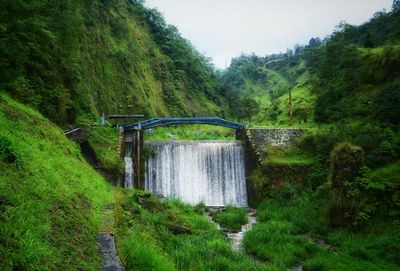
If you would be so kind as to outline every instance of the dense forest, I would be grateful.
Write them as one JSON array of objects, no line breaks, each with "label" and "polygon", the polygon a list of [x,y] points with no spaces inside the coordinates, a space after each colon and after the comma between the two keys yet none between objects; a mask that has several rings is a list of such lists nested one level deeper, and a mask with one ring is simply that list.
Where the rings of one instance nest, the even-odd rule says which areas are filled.
[{"label": "dense forest", "polygon": [[399,80],[399,73],[398,69],[400,61],[399,49],[400,29],[400,12],[395,10],[388,13],[378,11],[370,21],[358,27],[343,23],[339,24],[333,34],[323,40],[313,37],[307,45],[298,45],[284,53],[262,57],[255,55],[243,55],[233,60],[231,65],[223,75],[221,80],[223,95],[227,98],[231,108],[237,107],[240,101],[245,104],[249,99],[259,105],[260,110],[247,111],[243,112],[233,111],[237,117],[250,116],[256,123],[289,125],[288,93],[291,92],[294,117],[296,123],[329,123],[359,121],[377,122],[398,125]]},{"label": "dense forest", "polygon": [[207,114],[218,114],[222,106],[218,94],[218,79],[210,60],[197,52],[188,40],[182,38],[176,27],[167,24],[159,11],[145,7],[143,1],[103,1],[99,0],[93,1],[9,1],[0,2],[0,88],[19,100],[36,108],[56,123],[64,125],[92,120],[104,111],[108,114],[119,113],[144,113],[151,116]]},{"label": "dense forest", "polygon": [[[380,11],[360,27],[340,22],[331,35],[323,38],[312,37],[306,45],[297,45],[283,53],[269,55],[243,54],[234,58],[227,70],[219,70],[171,25],[167,23],[160,11],[146,7],[145,0],[78,0],[62,1],[40,0],[1,0],[0,8],[0,270],[100,270],[101,260],[98,251],[97,236],[99,232],[113,232],[118,253],[125,270],[346,270],[398,270],[400,264],[400,1],[395,0],[391,12]],[[123,176],[123,159],[117,149],[120,134],[107,123],[103,126],[94,125],[103,112],[107,114],[143,113],[148,117],[171,116],[219,116],[248,125],[272,128],[299,128],[303,133],[291,147],[266,147],[260,151],[263,155],[248,180],[255,184],[257,224],[244,235],[242,251],[233,250],[225,234],[247,223],[247,209],[230,206],[212,215],[223,227],[222,231],[206,218],[207,207],[202,204],[192,206],[175,199],[164,199],[140,190],[130,190],[109,184],[110,175]],[[149,139],[234,140],[234,132],[220,127],[192,126],[159,128],[146,134]],[[86,129],[85,142],[94,157],[88,159],[82,146],[67,139],[63,132],[66,127],[78,125]],[[144,156],[156,155],[145,148]]]}]

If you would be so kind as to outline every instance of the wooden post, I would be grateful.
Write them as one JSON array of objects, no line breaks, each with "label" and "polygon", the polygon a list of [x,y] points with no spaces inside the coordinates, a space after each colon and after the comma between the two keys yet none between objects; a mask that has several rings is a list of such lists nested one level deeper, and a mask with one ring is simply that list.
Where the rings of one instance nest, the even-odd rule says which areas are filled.
[{"label": "wooden post", "polygon": [[289,109],[290,121],[289,126],[292,127],[293,127],[293,113],[292,100],[292,96],[291,89],[289,89]]}]

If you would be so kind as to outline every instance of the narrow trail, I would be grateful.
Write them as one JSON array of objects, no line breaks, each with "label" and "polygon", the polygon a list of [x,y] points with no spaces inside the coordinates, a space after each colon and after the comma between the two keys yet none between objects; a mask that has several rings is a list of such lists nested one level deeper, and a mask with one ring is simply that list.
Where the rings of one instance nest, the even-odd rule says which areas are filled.
[{"label": "narrow trail", "polygon": [[98,239],[98,243],[100,248],[100,253],[103,259],[102,271],[124,271],[124,269],[121,264],[120,260],[117,254],[117,250],[116,250],[114,234],[112,233],[99,233]]},{"label": "narrow trail", "polygon": [[115,242],[115,236],[113,232],[114,218],[114,206],[110,205],[105,208],[103,212],[103,223],[101,231],[98,235],[98,239],[97,242],[99,247],[99,251],[102,258],[102,271],[123,271],[125,270],[122,265],[117,252]]}]

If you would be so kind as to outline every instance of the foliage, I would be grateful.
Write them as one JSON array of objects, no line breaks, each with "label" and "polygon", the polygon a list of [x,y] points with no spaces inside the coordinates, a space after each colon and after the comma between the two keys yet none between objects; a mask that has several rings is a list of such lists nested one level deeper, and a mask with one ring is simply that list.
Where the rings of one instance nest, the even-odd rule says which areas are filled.
[{"label": "foliage", "polygon": [[362,230],[353,231],[349,229],[335,229],[328,226],[328,190],[321,187],[316,193],[306,189],[297,189],[292,187],[291,197],[279,196],[277,198],[267,199],[259,206],[257,213],[259,224],[245,235],[245,246],[246,252],[250,253],[260,260],[267,261],[283,270],[291,269],[297,266],[302,266],[304,270],[397,270],[399,266],[398,247],[399,233],[395,225],[376,220],[368,226],[364,226]]},{"label": "foliage", "polygon": [[116,170],[117,172],[121,172],[123,168],[122,161],[121,157],[118,155],[117,151],[119,131],[116,129],[108,127],[103,127],[99,126],[91,129],[89,133],[89,141],[95,152],[99,160],[102,167],[109,170]]},{"label": "foliage", "polygon": [[296,165],[307,165],[312,164],[313,160],[312,158],[308,156],[306,152],[295,146],[290,147],[284,146],[286,147],[276,146],[267,146],[265,149],[265,158],[263,162],[264,165],[273,164]]},{"label": "foliage", "polygon": [[[290,57],[286,54],[274,56],[259,57],[255,55],[243,55],[233,60],[231,65],[223,74],[221,80],[221,95],[224,96],[231,109],[231,114],[237,118],[251,120],[258,124],[278,124],[287,126],[289,122],[288,95],[290,89],[293,94],[293,103],[295,122],[297,124],[312,122],[315,97],[310,91],[310,79],[305,62],[299,51],[304,50],[303,46],[302,49],[298,48],[298,53]],[[246,106],[250,108],[259,108],[258,111],[243,111],[238,110],[243,102],[246,102],[251,99],[260,104],[256,105]]]},{"label": "foliage", "polygon": [[44,1],[40,0],[16,2],[12,0],[3,0],[0,4],[0,87],[19,100],[38,109],[55,123],[64,125],[88,119],[94,121],[103,111],[109,114],[118,113],[144,113],[150,116],[209,114],[219,114],[223,107],[217,94],[218,88],[218,77],[209,59],[198,53],[190,43],[181,36],[175,27],[166,24],[160,12],[145,7],[141,1],[114,0],[110,1]]},{"label": "foliage", "polygon": [[180,125],[178,126],[160,127],[146,131],[145,138],[147,140],[235,140],[235,130],[227,128],[217,126],[205,125]]},{"label": "foliage", "polygon": [[99,270],[101,261],[98,255],[97,236],[102,222],[101,217],[103,206],[113,203],[112,188],[88,165],[80,154],[79,148],[65,137],[62,131],[51,123],[37,112],[16,102],[4,94],[0,94],[0,162],[0,270]]},{"label": "foliage", "polygon": [[365,153],[365,162],[367,166],[373,169],[395,161],[399,158],[399,138],[397,133],[390,128],[383,125],[378,125],[352,122],[354,123],[324,126],[312,129],[299,140],[299,148],[309,156],[313,157],[317,163],[314,168],[319,171],[314,174],[321,176],[326,176],[329,169],[328,161],[330,156],[331,151],[337,143],[346,141],[361,147]]},{"label": "foliage", "polygon": [[288,102],[288,90],[293,93],[293,108],[295,124],[334,123],[341,121],[356,121],[378,122],[389,125],[398,125],[399,85],[397,81],[400,75],[398,69],[399,64],[400,10],[396,9],[389,13],[378,11],[370,21],[358,27],[342,23],[338,25],[333,34],[322,41],[316,38],[312,38],[307,46],[296,45],[294,50],[289,50],[285,53],[269,55],[262,58],[254,54],[248,55],[242,55],[234,59],[229,67],[223,74],[221,80],[221,93],[226,99],[232,111],[232,115],[238,118],[243,118],[236,109],[240,105],[239,101],[244,97],[250,97],[261,103],[261,114],[253,114],[253,121],[258,124],[266,125],[289,125]]},{"label": "foliage", "polygon": [[331,226],[344,226],[354,221],[355,212],[357,212],[349,194],[349,186],[352,186],[355,181],[361,174],[361,169],[364,164],[364,152],[360,147],[351,145],[347,142],[336,145],[331,154],[330,187],[330,198],[329,215]]},{"label": "foliage", "polygon": [[10,139],[4,135],[1,135],[0,138],[0,161],[7,163],[16,163],[18,159],[17,156],[18,154],[13,145],[12,139]]},{"label": "foliage", "polygon": [[211,214],[213,218],[217,223],[223,227],[233,231],[240,231],[241,227],[247,223],[248,222],[247,215],[247,210],[244,208],[240,208],[231,206],[227,206],[224,210],[211,213]]},{"label": "foliage", "polygon": [[398,93],[392,89],[398,89],[396,81],[399,76],[397,67],[399,63],[399,22],[400,12],[392,12],[388,14],[380,12],[376,14],[369,22],[359,27],[352,26],[345,24],[340,24],[335,32],[321,47],[309,50],[307,54],[308,64],[316,75],[315,88],[318,94],[315,110],[316,122],[330,123],[346,119],[357,119],[378,120],[384,123],[396,124],[396,120],[389,114],[397,112],[393,105],[398,99]]},{"label": "foliage", "polygon": [[121,191],[117,197],[117,235],[121,258],[126,265],[127,270],[269,270],[268,266],[258,263],[242,253],[233,252],[225,237],[203,215],[204,206],[191,206],[175,200],[166,200],[162,202],[154,196],[140,191]]},{"label": "foliage", "polygon": [[400,217],[399,207],[400,203],[399,197],[400,185],[398,179],[400,172],[399,162],[396,162],[380,169],[373,171],[366,167],[363,170],[363,174],[352,183],[348,184],[347,189],[348,197],[353,201],[356,212],[354,215],[354,225],[361,225],[369,222],[373,216],[383,219],[389,219],[398,224]]},{"label": "foliage", "polygon": [[246,97],[244,97],[240,102],[240,106],[242,113],[241,112],[241,117],[248,120],[250,123],[253,116],[259,112],[260,106],[258,102],[257,102],[253,99]]}]

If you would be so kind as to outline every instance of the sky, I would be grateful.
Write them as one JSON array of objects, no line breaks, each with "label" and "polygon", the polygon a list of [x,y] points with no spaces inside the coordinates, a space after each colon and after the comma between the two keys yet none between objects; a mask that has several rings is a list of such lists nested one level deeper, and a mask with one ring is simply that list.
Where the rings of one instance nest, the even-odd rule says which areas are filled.
[{"label": "sky", "polygon": [[176,26],[184,38],[189,39],[196,49],[208,57],[211,57],[217,68],[224,68],[230,65],[231,58],[236,57],[243,53],[249,54],[253,52],[261,56],[274,53],[285,52],[287,48],[292,48],[297,44],[307,44],[311,37],[318,37],[323,38],[332,33],[337,25],[342,21],[355,25],[359,25],[369,20],[375,12],[385,10],[390,11],[393,0],[261,0],[145,0],[148,7],[156,8],[163,13],[168,23]]}]

